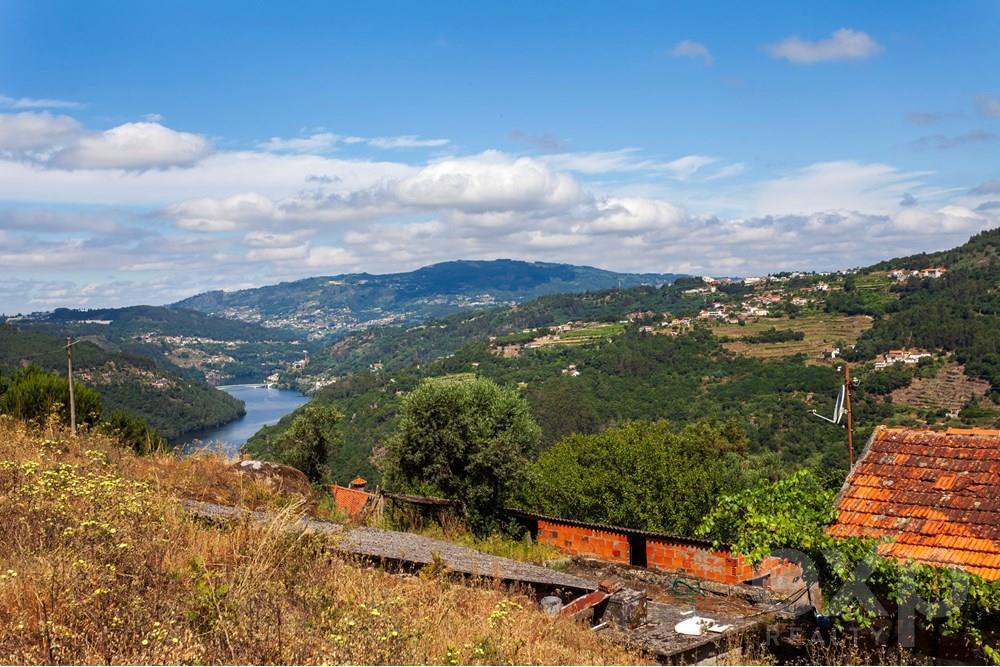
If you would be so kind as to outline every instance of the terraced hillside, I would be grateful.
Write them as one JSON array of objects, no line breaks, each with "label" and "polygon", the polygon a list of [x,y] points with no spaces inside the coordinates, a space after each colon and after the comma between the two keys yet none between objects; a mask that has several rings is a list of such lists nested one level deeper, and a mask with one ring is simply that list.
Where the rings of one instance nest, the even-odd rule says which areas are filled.
[{"label": "terraced hillside", "polygon": [[984,380],[970,378],[966,375],[964,366],[956,363],[947,363],[942,366],[932,378],[915,378],[909,386],[897,389],[891,393],[894,404],[907,405],[922,409],[934,409],[943,408],[950,412],[958,412],[972,397],[984,397],[990,390],[990,383]]}]

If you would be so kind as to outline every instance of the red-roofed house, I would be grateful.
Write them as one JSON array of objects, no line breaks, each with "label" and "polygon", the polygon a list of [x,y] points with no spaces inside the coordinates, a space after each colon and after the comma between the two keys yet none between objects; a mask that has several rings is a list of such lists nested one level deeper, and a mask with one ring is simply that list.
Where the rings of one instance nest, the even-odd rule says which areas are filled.
[{"label": "red-roofed house", "polygon": [[879,427],[874,434],[867,449],[848,477],[836,501],[838,517],[828,530],[834,536],[890,537],[895,539],[879,545],[879,553],[888,557],[946,567],[960,568],[988,580],[1000,580],[1000,429],[950,429],[946,432]]}]

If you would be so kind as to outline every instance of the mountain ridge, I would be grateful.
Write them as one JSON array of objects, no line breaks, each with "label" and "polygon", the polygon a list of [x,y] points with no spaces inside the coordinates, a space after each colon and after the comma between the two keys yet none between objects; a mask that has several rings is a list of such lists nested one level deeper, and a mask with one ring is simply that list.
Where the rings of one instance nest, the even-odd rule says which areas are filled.
[{"label": "mountain ridge", "polygon": [[171,308],[189,309],[213,315],[307,332],[314,339],[379,325],[416,323],[466,310],[518,303],[551,294],[583,292],[620,286],[655,285],[673,282],[680,274],[620,273],[588,266],[506,259],[491,260],[456,260],[429,265],[407,272],[376,274],[365,272],[313,277],[233,291],[210,290],[170,304]]}]

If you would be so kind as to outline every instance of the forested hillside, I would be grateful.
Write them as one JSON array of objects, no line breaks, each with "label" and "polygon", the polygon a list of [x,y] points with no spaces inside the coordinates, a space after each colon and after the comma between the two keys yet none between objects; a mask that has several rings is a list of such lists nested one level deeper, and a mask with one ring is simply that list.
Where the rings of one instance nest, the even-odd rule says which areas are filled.
[{"label": "forested hillside", "polygon": [[318,339],[375,326],[416,323],[462,311],[479,310],[502,304],[513,304],[550,294],[577,292],[620,286],[668,283],[678,276],[671,274],[624,274],[583,266],[507,260],[446,262],[403,273],[376,275],[366,273],[319,277],[232,292],[208,292],[177,302],[174,306],[237,319],[300,330]]},{"label": "forested hillside", "polygon": [[[243,414],[243,403],[197,379],[182,377],[158,367],[154,361],[138,355],[105,351],[92,342],[82,341],[73,347],[74,374],[76,380],[97,391],[101,395],[105,417],[119,410],[141,417],[170,441],[186,433],[225,423]],[[61,338],[42,333],[21,331],[9,324],[0,324],[0,373],[10,374],[23,365],[29,364],[66,374],[65,340]]]},{"label": "forested hillside", "polygon": [[[572,433],[590,433],[631,420],[665,420],[679,427],[706,418],[733,421],[748,440],[740,464],[749,476],[776,479],[797,468],[813,467],[833,474],[847,469],[845,431],[811,416],[812,409],[828,415],[841,380],[835,364],[810,355],[781,353],[782,348],[803,343],[796,321],[808,322],[810,340],[819,339],[824,321],[837,333],[827,337],[826,349],[835,348],[847,322],[862,324],[853,330],[862,336],[855,349],[844,348],[859,378],[854,397],[856,441],[860,446],[877,423],[912,423],[913,418],[932,419],[932,409],[916,415],[891,402],[890,392],[958,361],[971,373],[996,382],[994,369],[999,352],[997,230],[979,235],[960,248],[928,257],[908,258],[840,275],[778,276],[778,287],[754,288],[735,282],[703,294],[701,280],[683,279],[672,285],[545,297],[517,306],[446,318],[417,327],[383,328],[352,334],[316,357],[301,373],[308,382],[318,377],[340,378],[316,394],[315,402],[337,406],[344,415],[344,442],[327,454],[332,477],[343,482],[359,473],[377,480],[380,452],[395,429],[401,402],[425,377],[481,377],[519,388],[542,431],[542,451]],[[778,293],[767,317],[720,329],[709,318],[672,332],[658,322],[664,318],[685,318],[753,298],[757,294]],[[877,352],[908,346],[929,348],[933,358],[920,365],[875,369],[871,362]],[[947,260],[949,269],[941,279],[894,282],[885,276],[890,267],[921,267]],[[605,336],[586,334],[600,327],[564,332],[561,340],[546,342],[550,326],[572,321],[616,323]],[[284,431],[295,415],[256,435],[247,446],[253,452]],[[997,414],[989,406],[963,409],[963,419]],[[859,303],[875,320],[847,319],[841,313],[856,315]],[[744,323],[749,334],[730,343]],[[509,357],[501,352],[508,343],[517,350]]]},{"label": "forested hillside", "polygon": [[951,352],[971,376],[983,378],[992,384],[994,395],[1000,397],[1000,268],[1000,228],[977,234],[967,243],[953,250],[893,260],[866,269],[862,273],[901,268],[908,269],[940,265],[948,268],[941,278],[929,279],[912,278],[889,289],[898,298],[889,302],[878,314],[874,327],[864,334],[849,358],[863,360],[893,348],[915,347]]},{"label": "forested hillside", "polygon": [[134,306],[122,308],[81,310],[61,308],[49,313],[42,313],[15,320],[16,325],[22,329],[91,340],[106,350],[151,358],[161,367],[186,378],[206,380],[213,384],[233,384],[247,382],[261,382],[269,375],[305,358],[310,347],[304,337],[279,328],[266,328],[261,325],[207,315],[196,311],[152,306]]}]

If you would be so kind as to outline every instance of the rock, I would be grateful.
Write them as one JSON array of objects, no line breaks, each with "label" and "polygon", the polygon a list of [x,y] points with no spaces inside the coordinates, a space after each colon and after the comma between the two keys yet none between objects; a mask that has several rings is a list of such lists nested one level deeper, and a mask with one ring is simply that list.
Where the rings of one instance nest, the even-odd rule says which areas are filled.
[{"label": "rock", "polygon": [[255,460],[244,460],[235,464],[231,467],[237,474],[250,477],[254,479],[265,483],[278,493],[298,493],[308,500],[312,497],[312,488],[307,476],[298,469],[282,464],[267,461]]}]

